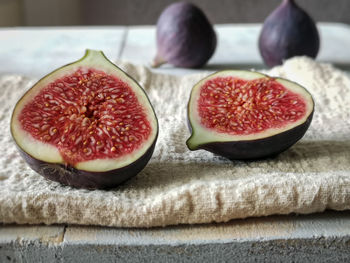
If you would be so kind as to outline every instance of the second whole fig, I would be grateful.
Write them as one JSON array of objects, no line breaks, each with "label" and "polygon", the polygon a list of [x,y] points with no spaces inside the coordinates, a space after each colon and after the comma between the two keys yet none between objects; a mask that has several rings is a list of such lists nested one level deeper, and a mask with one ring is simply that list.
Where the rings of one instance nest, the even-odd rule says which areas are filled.
[{"label": "second whole fig", "polygon": [[307,13],[296,4],[294,0],[284,0],[266,19],[259,37],[259,47],[260,53],[266,65],[270,67],[282,64],[285,59],[296,56],[308,56],[314,58],[317,56],[319,49],[320,43],[318,31],[314,21]]}]

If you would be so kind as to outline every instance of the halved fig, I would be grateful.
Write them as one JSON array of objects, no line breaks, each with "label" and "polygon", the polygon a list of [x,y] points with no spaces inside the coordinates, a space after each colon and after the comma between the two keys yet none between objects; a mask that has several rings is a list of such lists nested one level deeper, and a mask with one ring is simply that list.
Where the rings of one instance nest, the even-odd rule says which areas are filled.
[{"label": "halved fig", "polygon": [[193,87],[188,105],[188,118],[192,134],[186,143],[190,150],[203,149],[228,158],[241,160],[262,158],[275,155],[289,148],[303,136],[311,123],[314,109],[314,104],[311,94],[304,88],[296,83],[280,78],[273,78],[256,72],[228,70],[213,74],[202,80]]},{"label": "halved fig", "polygon": [[158,135],[158,122],[152,106],[145,92],[138,83],[106,58],[101,51],[87,50],[83,58],[71,64],[62,67],[49,74],[37,82],[18,102],[14,109],[11,121],[11,133],[22,155],[32,169],[47,178],[61,183],[79,188],[112,188],[140,172],[148,162],[152,155]]}]

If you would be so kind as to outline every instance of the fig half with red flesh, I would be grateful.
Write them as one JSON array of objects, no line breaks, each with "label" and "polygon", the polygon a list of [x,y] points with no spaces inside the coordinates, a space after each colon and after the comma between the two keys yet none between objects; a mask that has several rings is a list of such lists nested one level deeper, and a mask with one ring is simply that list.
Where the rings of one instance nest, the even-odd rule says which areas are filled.
[{"label": "fig half with red flesh", "polygon": [[304,88],[296,83],[280,78],[273,78],[263,74],[249,71],[228,70],[213,74],[202,80],[193,87],[188,105],[188,118],[192,134],[187,141],[187,145],[190,150],[203,149],[231,159],[244,160],[264,158],[278,154],[292,146],[305,134],[311,122],[314,109],[314,104],[311,94]]},{"label": "fig half with red flesh", "polygon": [[101,51],[87,50],[83,58],[71,64],[62,67],[49,74],[37,82],[18,102],[14,109],[11,121],[11,133],[22,155],[32,169],[47,178],[61,183],[79,188],[111,188],[121,183],[140,172],[148,162],[152,155],[158,135],[158,122],[152,106],[145,92],[138,83],[106,58]]}]

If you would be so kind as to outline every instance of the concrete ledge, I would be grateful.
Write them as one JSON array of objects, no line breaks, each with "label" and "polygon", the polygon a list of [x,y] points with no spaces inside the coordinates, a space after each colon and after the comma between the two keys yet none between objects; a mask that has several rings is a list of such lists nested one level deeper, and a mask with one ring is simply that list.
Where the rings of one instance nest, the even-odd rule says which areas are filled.
[{"label": "concrete ledge", "polygon": [[113,261],[128,262],[223,262],[227,261],[248,262],[316,262],[350,262],[350,211],[340,212],[329,211],[325,213],[299,216],[275,216],[260,218],[251,218],[243,220],[234,220],[227,223],[202,225],[182,226],[176,226],[164,228],[140,229],[124,229],[101,227],[77,226],[26,226],[8,225],[0,227],[0,262],[109,262]]}]

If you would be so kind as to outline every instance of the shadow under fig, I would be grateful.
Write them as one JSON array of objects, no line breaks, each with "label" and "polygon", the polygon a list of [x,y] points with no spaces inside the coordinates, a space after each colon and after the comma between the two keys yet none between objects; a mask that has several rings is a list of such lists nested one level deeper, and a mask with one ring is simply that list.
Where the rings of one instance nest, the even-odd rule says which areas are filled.
[{"label": "shadow under fig", "polygon": [[212,155],[212,158],[196,160],[195,159],[184,162],[150,162],[139,175],[125,183],[124,187],[143,188],[154,188],[166,186],[166,185],[176,187],[191,182],[209,183],[215,181],[232,181],[245,178],[252,178],[260,174],[273,173],[281,173],[281,175],[288,173],[300,173],[300,177],[305,173],[318,173],[336,171],[350,171],[350,141],[300,141],[288,150],[274,157],[252,161],[231,161],[219,156]]},{"label": "shadow under fig", "polygon": [[276,157],[282,161],[285,160],[289,160],[297,162],[303,160],[307,159],[311,161],[317,159],[331,158],[332,159],[347,159],[347,163],[344,163],[350,171],[350,140],[346,141],[339,141],[325,140],[323,141],[300,141],[292,147],[286,151]]},{"label": "shadow under fig", "polygon": [[268,69],[264,64],[260,63],[242,63],[236,64],[238,63],[219,64],[211,63],[212,64],[208,64],[202,67],[203,70],[216,71],[229,69],[238,70],[243,70],[260,69],[258,70],[264,69]]},{"label": "shadow under fig", "polygon": [[[233,69],[244,70],[256,69],[261,70],[267,70],[270,68],[269,67],[262,63],[225,63],[227,64],[220,63],[222,64],[216,63],[210,63],[205,65],[200,69],[205,70],[210,70],[208,71],[217,70]],[[349,63],[345,63],[328,61],[318,61],[321,63],[329,63],[333,65],[335,67],[345,71],[350,71],[350,65]]]}]

